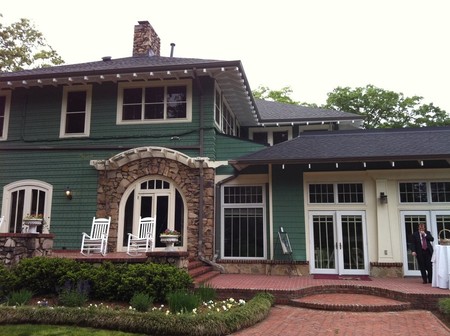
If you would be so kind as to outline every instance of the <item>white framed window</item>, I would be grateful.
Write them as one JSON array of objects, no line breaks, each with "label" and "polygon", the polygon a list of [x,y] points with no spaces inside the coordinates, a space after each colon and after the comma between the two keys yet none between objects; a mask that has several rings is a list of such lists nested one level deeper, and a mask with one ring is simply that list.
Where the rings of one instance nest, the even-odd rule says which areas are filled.
[{"label": "white framed window", "polygon": [[151,82],[152,83],[119,83],[119,87],[117,111],[117,124],[165,123],[182,122],[190,122],[192,119],[192,82],[189,80],[181,80],[179,81]]},{"label": "white framed window", "polygon": [[9,121],[10,109],[11,95],[11,91],[0,91],[0,141],[2,140],[7,140],[8,130]]},{"label": "white framed window", "polygon": [[27,215],[42,214],[46,224],[50,228],[50,215],[51,211],[53,187],[49,184],[45,182],[37,180],[20,180],[6,185],[3,190],[2,209],[2,213],[5,217],[6,224],[2,225],[1,232],[20,233],[22,229],[22,220]]},{"label": "white framed window", "polygon": [[338,203],[342,204],[349,203],[364,203],[364,189],[362,183],[318,183],[314,184],[308,184],[309,199],[309,203],[314,204],[329,204]]},{"label": "white framed window", "polygon": [[90,132],[91,105],[92,103],[92,85],[84,85],[82,86],[66,86],[63,90],[63,99],[61,117],[60,136],[61,138],[68,137],[84,137],[89,136]]},{"label": "white framed window", "polygon": [[414,182],[399,182],[399,197],[401,203],[450,203],[450,181],[416,181]]},{"label": "white framed window", "polygon": [[222,189],[222,240],[221,254],[223,259],[262,259],[266,258],[266,220],[265,215],[266,211],[265,198],[265,189],[263,185],[235,185],[231,186],[223,186]]},{"label": "white framed window", "polygon": [[240,128],[239,122],[229,106],[225,98],[222,94],[220,88],[216,85],[215,89],[214,104],[215,108],[214,113],[214,119],[217,127],[225,134],[235,136],[239,136]]},{"label": "white framed window", "polygon": [[263,128],[250,128],[249,133],[251,139],[259,143],[273,145],[292,139],[292,127],[265,127]]}]

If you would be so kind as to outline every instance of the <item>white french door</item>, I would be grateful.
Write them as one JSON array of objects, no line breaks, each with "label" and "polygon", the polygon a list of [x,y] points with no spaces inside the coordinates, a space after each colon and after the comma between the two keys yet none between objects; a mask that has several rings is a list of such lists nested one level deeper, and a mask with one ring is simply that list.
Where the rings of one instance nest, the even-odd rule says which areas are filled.
[{"label": "white french door", "polygon": [[443,211],[431,211],[424,210],[420,211],[401,211],[402,235],[403,258],[404,268],[404,275],[409,276],[420,276],[420,272],[418,266],[416,258],[412,256],[411,245],[411,237],[414,231],[417,230],[418,223],[425,223],[435,239],[433,245],[438,244],[439,234],[443,229],[450,229],[450,211],[445,210]]},{"label": "white french door", "polygon": [[310,229],[310,248],[311,272],[319,274],[349,274],[353,275],[362,274],[368,274],[367,239],[365,217],[365,211],[313,211],[309,213]]}]

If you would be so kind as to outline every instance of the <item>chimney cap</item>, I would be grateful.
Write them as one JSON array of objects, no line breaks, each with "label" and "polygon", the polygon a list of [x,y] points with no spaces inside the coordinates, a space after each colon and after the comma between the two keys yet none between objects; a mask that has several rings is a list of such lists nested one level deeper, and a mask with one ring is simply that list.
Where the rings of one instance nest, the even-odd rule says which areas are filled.
[{"label": "chimney cap", "polygon": [[103,59],[101,60],[106,61],[111,61],[112,57],[110,56],[105,56],[101,58]]},{"label": "chimney cap", "polygon": [[148,26],[150,24],[148,20],[142,20],[144,21],[139,21],[137,22],[141,25],[147,24]]}]

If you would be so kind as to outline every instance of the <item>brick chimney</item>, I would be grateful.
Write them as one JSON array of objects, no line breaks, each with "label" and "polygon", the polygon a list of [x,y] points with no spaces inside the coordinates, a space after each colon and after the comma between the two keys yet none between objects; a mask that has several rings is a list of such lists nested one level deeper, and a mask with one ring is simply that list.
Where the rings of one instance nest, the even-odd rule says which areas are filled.
[{"label": "brick chimney", "polygon": [[155,31],[148,21],[138,21],[138,25],[134,26],[133,54],[133,57],[138,56],[160,56],[160,39]]}]

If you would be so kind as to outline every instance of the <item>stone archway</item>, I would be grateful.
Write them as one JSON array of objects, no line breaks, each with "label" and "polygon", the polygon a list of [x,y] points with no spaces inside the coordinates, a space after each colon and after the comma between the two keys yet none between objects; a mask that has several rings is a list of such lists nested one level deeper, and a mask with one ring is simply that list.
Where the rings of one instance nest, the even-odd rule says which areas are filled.
[{"label": "stone archway", "polygon": [[[91,162],[99,171],[97,194],[97,217],[111,216],[110,238],[108,244],[110,250],[114,250],[117,245],[119,213],[119,205],[125,191],[133,182],[141,178],[162,176],[170,179],[183,194],[186,202],[187,214],[187,250],[191,258],[199,255],[199,214],[200,194],[203,194],[203,244],[202,251],[204,256],[211,260],[213,256],[214,212],[214,187],[215,169],[209,166],[207,160],[190,158],[183,154],[175,151],[160,148],[146,147],[133,149],[119,154],[107,160],[95,161]],[[199,191],[200,177],[203,178],[203,192]],[[200,175],[200,165],[202,165],[202,177]]]}]

